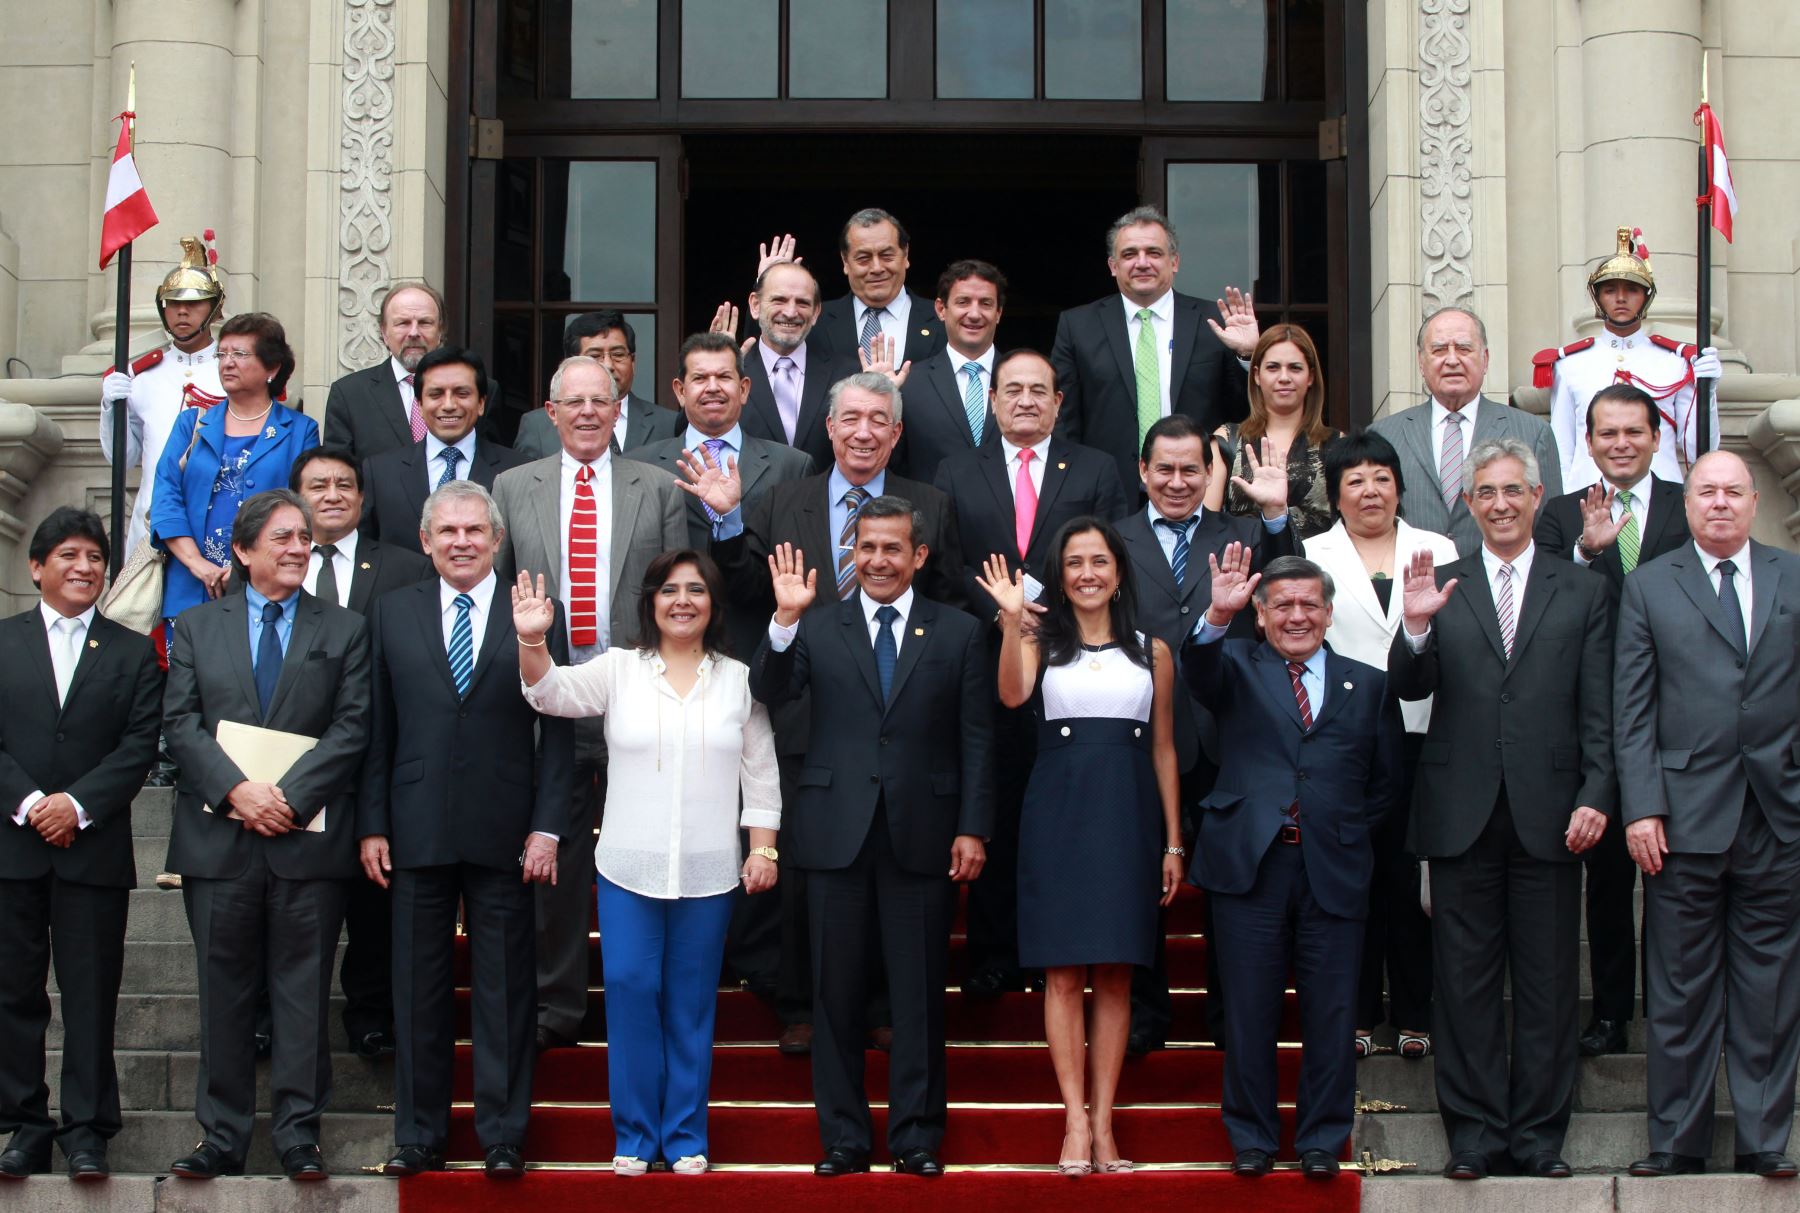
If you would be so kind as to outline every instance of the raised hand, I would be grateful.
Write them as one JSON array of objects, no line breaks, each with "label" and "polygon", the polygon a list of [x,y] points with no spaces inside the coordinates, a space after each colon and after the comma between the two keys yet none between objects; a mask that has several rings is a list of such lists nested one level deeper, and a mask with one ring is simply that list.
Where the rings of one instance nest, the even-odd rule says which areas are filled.
[{"label": "raised hand", "polygon": [[545,593],[544,574],[537,575],[534,587],[530,574],[521,569],[511,590],[515,632],[522,643],[534,645],[542,641],[554,620],[554,603]]},{"label": "raised hand", "polygon": [[1224,298],[1215,301],[1224,325],[1208,317],[1207,322],[1215,336],[1229,349],[1240,358],[1249,359],[1254,352],[1260,333],[1251,296],[1227,285]]},{"label": "raised hand", "polygon": [[742,484],[734,457],[726,456],[724,466],[715,461],[704,445],[685,451],[676,460],[682,478],[676,481],[679,488],[698,498],[720,516],[727,515],[737,508],[742,499]]},{"label": "raised hand", "polygon": [[1278,518],[1287,510],[1289,486],[1285,453],[1274,448],[1268,439],[1264,438],[1261,444],[1260,459],[1255,442],[1246,442],[1243,449],[1250,474],[1249,478],[1234,476],[1231,482],[1261,508],[1265,518]]},{"label": "raised hand", "polygon": [[1617,521],[1612,519],[1611,510],[1615,494],[1604,482],[1597,482],[1589,488],[1581,504],[1583,527],[1579,540],[1580,547],[1591,553],[1599,553],[1613,545],[1625,519],[1623,511]]},{"label": "raised hand", "polygon": [[773,591],[776,601],[775,620],[783,627],[792,627],[815,600],[817,589],[817,569],[809,570],[804,569],[803,551],[783,542],[769,555],[769,566]]},{"label": "raised hand", "polygon": [[1435,559],[1429,549],[1418,549],[1411,558],[1403,576],[1403,625],[1410,634],[1418,637],[1426,631],[1430,621],[1448,600],[1457,583],[1455,578],[1440,587],[1435,582]]},{"label": "raised hand", "polygon": [[1235,541],[1227,545],[1222,555],[1207,554],[1211,578],[1211,603],[1207,612],[1208,622],[1220,627],[1227,626],[1232,618],[1250,603],[1254,590],[1262,575],[1250,573],[1253,560],[1251,549]]},{"label": "raised hand", "polygon": [[796,241],[794,236],[790,233],[774,237],[767,243],[759,243],[759,260],[756,277],[759,281],[764,273],[773,265],[783,263],[802,264],[803,258],[795,255]]},{"label": "raised hand", "polygon": [[1009,577],[1006,558],[1000,554],[992,554],[983,561],[983,574],[976,574],[975,581],[995,602],[999,612],[1005,621],[1016,624],[1024,614],[1025,600],[1022,569],[1012,571]]},{"label": "raised hand", "polygon": [[859,345],[858,354],[864,372],[878,372],[888,375],[898,387],[903,387],[910,370],[910,361],[901,364],[897,371],[895,367],[896,349],[894,339],[878,333],[871,343],[871,350],[865,352]]},{"label": "raised hand", "polygon": [[[722,333],[736,340],[739,325],[740,313],[737,306],[727,301],[719,305],[709,326],[708,332]],[[740,356],[747,356],[758,340],[753,334],[740,343]]]}]

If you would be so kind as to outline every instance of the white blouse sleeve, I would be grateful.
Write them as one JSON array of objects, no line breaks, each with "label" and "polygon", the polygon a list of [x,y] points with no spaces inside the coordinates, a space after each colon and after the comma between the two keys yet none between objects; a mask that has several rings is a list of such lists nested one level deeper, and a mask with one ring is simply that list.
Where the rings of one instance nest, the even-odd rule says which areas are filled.
[{"label": "white blouse sleeve", "polygon": [[753,700],[745,725],[740,770],[742,798],[741,827],[779,829],[781,821],[781,805],[778,768],[771,726],[766,706]]},{"label": "white blouse sleeve", "polygon": [[579,718],[605,715],[613,690],[613,649],[580,666],[553,665],[544,678],[534,685],[521,684],[525,699],[535,711],[545,715]]}]

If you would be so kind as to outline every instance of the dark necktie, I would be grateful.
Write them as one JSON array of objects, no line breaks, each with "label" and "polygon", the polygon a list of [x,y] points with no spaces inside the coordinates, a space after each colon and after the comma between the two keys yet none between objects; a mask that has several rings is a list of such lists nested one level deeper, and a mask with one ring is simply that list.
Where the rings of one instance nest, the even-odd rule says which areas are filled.
[{"label": "dark necktie", "polygon": [[1736,564],[1730,560],[1722,560],[1716,565],[1720,576],[1719,595],[1720,608],[1726,622],[1728,631],[1741,652],[1747,649],[1745,622],[1740,600],[1735,585]]},{"label": "dark necktie", "polygon": [[837,591],[840,599],[846,598],[856,583],[856,572],[854,556],[858,517],[862,507],[870,498],[868,491],[860,486],[852,486],[841,499],[846,508],[846,519],[838,537],[837,549],[836,580]]},{"label": "dark necktie", "polygon": [[457,478],[457,469],[463,456],[459,448],[452,446],[446,446],[439,454],[445,468],[433,488],[440,488]]},{"label": "dark necktie", "polygon": [[1290,661],[1287,664],[1298,709],[1304,729],[1310,730],[1313,725],[1313,716],[1309,697],[1302,679],[1307,667],[1302,663]]},{"label": "dark necktie", "polygon": [[315,584],[314,596],[334,605],[344,605],[340,597],[335,574],[334,560],[337,550],[334,544],[316,544],[313,550],[322,558]]},{"label": "dark necktie", "polygon": [[466,696],[472,679],[473,655],[471,612],[473,605],[472,595],[460,592],[453,601],[457,614],[453,624],[448,650],[448,660],[459,697]]},{"label": "dark necktie", "polygon": [[1189,554],[1189,533],[1195,521],[1193,517],[1180,521],[1158,518],[1157,525],[1174,533],[1174,546],[1170,559],[1173,575],[1178,588],[1184,586]]},{"label": "dark necktie", "polygon": [[281,672],[283,657],[278,630],[278,623],[282,614],[281,605],[267,601],[262,608],[262,627],[255,664],[254,679],[261,715],[266,720]]},{"label": "dark necktie", "polygon": [[893,675],[897,659],[897,647],[891,624],[899,617],[898,610],[891,605],[882,605],[875,613],[877,628],[874,646],[874,652],[882,697],[885,705],[889,697]]}]

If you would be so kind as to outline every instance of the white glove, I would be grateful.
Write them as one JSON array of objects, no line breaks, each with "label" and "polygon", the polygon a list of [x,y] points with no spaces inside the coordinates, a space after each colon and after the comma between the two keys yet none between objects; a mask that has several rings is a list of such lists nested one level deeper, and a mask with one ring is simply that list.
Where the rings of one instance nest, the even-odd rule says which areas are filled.
[{"label": "white glove", "polygon": [[1722,377],[1722,366],[1716,347],[1710,346],[1704,349],[1691,361],[1696,379],[1716,380]]},{"label": "white glove", "polygon": [[105,376],[102,383],[102,401],[114,401],[129,399],[132,377],[127,373],[114,370]]}]

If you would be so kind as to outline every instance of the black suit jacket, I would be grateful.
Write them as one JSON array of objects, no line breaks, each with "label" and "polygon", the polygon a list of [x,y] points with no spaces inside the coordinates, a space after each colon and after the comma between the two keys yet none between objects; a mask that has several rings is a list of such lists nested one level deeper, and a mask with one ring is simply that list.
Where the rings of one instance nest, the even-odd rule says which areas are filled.
[{"label": "black suit jacket", "polygon": [[990,836],[993,818],[992,716],[995,691],[980,627],[972,617],[915,593],[887,700],[883,702],[860,591],[803,616],[793,645],[776,654],[765,637],[751,664],[750,685],[754,697],[774,707],[810,691],[817,706],[794,801],[782,820],[796,865],[803,869],[842,869],[856,860],[882,803],[895,857],[902,867],[918,875],[942,877],[949,867],[952,842],[957,835]]},{"label": "black suit jacket", "polygon": [[1051,542],[1063,524],[1076,517],[1089,514],[1104,520],[1119,519],[1129,507],[1116,471],[1104,453],[1053,436],[1043,461],[1043,477],[1027,553],[1021,561],[1017,547],[1014,504],[1003,445],[998,441],[947,460],[938,470],[936,486],[952,503],[965,564],[962,570],[962,591],[976,616],[990,620],[996,608],[975,579],[988,555],[1005,554],[1009,569],[1021,568],[1046,584],[1055,571],[1049,567]]},{"label": "black suit jacket", "polygon": [[[1652,476],[1648,523],[1640,539],[1638,566],[1690,542],[1682,487]],[[1534,538],[1539,551],[1570,560],[1584,528],[1581,508],[1586,489],[1551,498],[1542,506],[1534,530]],[[1586,567],[1605,577],[1611,588],[1612,606],[1615,618],[1625,576],[1616,543]]]},{"label": "black suit jacket", "polygon": [[[181,770],[168,856],[169,871],[188,876],[225,879],[241,875],[259,848],[274,874],[290,879],[348,878],[360,873],[354,822],[357,783],[367,742],[371,683],[366,620],[350,610],[325,604],[302,590],[280,676],[266,720],[261,714],[254,682],[245,596],[239,593],[195,606],[177,617],[164,702],[163,732]],[[320,739],[278,782],[300,826],[326,808],[326,828],[318,834],[299,829],[267,839],[226,815],[225,797],[245,776],[214,739],[221,720],[232,720]]]},{"label": "black suit jacket", "polygon": [[[390,450],[363,462],[366,502],[361,527],[363,534],[372,539],[386,538],[396,544],[416,544],[424,504],[433,487],[431,473],[442,468],[429,464],[425,440]],[[513,449],[477,438],[474,455],[465,471],[466,478],[490,490],[499,473],[528,462]]]},{"label": "black suit jacket", "polygon": [[435,571],[429,559],[415,547],[403,546],[403,540],[385,544],[368,538],[359,538],[347,605],[348,609],[365,616],[369,614],[376,599],[389,592],[435,576]]},{"label": "black suit jacket", "polygon": [[[513,872],[528,834],[537,830],[568,839],[576,828],[570,818],[573,747],[572,720],[538,716],[521,696],[517,641],[505,586],[497,586],[479,643],[468,694],[457,694],[443,637],[438,578],[384,596],[370,620],[373,673],[373,721],[356,822],[357,836],[387,836],[395,867],[412,868],[464,863]],[[567,664],[564,629],[552,628],[547,638],[554,661]]]},{"label": "black suit jacket", "polygon": [[[846,294],[825,303],[809,339],[809,346],[821,347],[840,359],[848,355],[850,362],[857,362],[857,353],[860,348],[860,332],[855,321],[855,298]],[[946,336],[942,321],[938,319],[933,301],[908,291],[911,303],[905,345],[900,362],[911,361],[916,365],[946,348]]]},{"label": "black suit jacket", "polygon": [[809,455],[817,467],[828,467],[835,461],[827,431],[827,395],[833,383],[860,371],[861,364],[853,347],[847,355],[833,354],[829,347],[815,347],[809,344],[794,442],[788,443],[761,349],[754,347],[743,362],[752,387],[740,423],[746,435],[783,445],[791,445]]},{"label": "black suit jacket", "polygon": [[1579,861],[1564,843],[1569,817],[1577,806],[1587,806],[1616,817],[1617,789],[1612,748],[1612,613],[1608,587],[1601,576],[1539,553],[1534,557],[1518,612],[1513,653],[1508,659],[1480,553],[1437,568],[1439,586],[1454,578],[1459,583],[1433,621],[1424,651],[1413,654],[1402,623],[1390,648],[1389,677],[1397,697],[1409,701],[1437,695],[1415,774],[1408,849],[1426,858],[1455,857],[1467,851],[1484,830],[1503,786],[1520,843],[1535,859],[1560,862]]},{"label": "black suit jacket", "polygon": [[[904,402],[902,435],[892,460],[892,467],[909,477],[931,482],[945,460],[977,448],[970,429],[962,391],[967,378],[957,372],[966,359],[946,347],[911,368],[903,393]],[[982,445],[992,445],[999,441],[990,395],[984,417]]]},{"label": "black suit jacket", "polygon": [[394,378],[391,359],[384,359],[375,366],[340,377],[329,390],[324,421],[323,442],[328,445],[348,447],[359,460],[366,460],[385,451],[412,445],[413,441],[398,382]]},{"label": "black suit jacket", "polygon": [[[29,880],[54,872],[59,881],[128,889],[136,884],[130,817],[131,804],[154,758],[161,721],[162,672],[149,639],[95,613],[64,704],[59,705],[45,624],[37,605],[0,623],[0,698],[9,708],[0,718],[0,813],[9,820],[0,821],[0,879]],[[31,825],[15,826],[9,819],[32,792],[69,794],[93,821],[67,848],[52,847]]]},{"label": "black suit jacket", "polygon": [[[1103,450],[1115,459],[1122,485],[1136,485],[1139,456],[1135,359],[1128,335],[1122,296],[1116,293],[1060,314],[1050,359],[1064,398],[1058,420],[1058,431],[1074,441]],[[1205,323],[1208,303],[1177,292],[1174,296],[1173,337],[1169,392],[1172,411],[1193,418],[1205,432],[1248,415],[1247,374],[1235,355],[1220,342]]]}]

